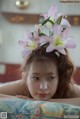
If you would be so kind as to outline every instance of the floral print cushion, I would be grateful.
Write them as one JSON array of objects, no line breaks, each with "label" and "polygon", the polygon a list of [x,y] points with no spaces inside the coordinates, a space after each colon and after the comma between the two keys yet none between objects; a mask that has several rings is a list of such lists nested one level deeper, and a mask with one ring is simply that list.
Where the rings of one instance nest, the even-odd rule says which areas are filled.
[{"label": "floral print cushion", "polygon": [[71,105],[62,103],[49,102],[43,101],[34,101],[22,99],[16,98],[8,98],[4,99],[0,99],[0,113],[3,112],[7,112],[7,119],[63,119],[65,116],[68,117],[68,115],[80,117],[80,107],[78,106]]}]

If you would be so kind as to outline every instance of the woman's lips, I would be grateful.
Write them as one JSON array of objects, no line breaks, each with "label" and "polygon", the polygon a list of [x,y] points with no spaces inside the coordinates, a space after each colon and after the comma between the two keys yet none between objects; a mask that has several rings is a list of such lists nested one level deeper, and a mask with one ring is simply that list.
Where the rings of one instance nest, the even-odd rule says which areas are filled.
[{"label": "woman's lips", "polygon": [[41,94],[40,92],[39,96],[40,98],[44,98],[48,95],[46,94]]}]

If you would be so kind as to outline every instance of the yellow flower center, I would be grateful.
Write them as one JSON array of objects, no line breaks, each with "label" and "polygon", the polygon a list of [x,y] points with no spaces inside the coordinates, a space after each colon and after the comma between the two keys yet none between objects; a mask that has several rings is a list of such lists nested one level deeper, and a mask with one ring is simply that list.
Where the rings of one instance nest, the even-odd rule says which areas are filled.
[{"label": "yellow flower center", "polygon": [[29,42],[28,44],[28,48],[31,50],[35,50],[33,49],[37,48],[37,44],[34,40],[33,42]]},{"label": "yellow flower center", "polygon": [[59,35],[54,42],[54,44],[52,45],[57,46],[62,46],[63,44],[62,40],[61,42]]}]

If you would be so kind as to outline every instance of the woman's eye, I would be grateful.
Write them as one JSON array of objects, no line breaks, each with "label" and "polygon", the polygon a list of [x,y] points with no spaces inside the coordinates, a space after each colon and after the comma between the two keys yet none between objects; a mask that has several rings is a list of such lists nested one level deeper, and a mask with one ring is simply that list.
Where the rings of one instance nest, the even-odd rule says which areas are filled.
[{"label": "woman's eye", "polygon": [[51,76],[50,78],[49,76],[49,80],[52,80],[56,77]]},{"label": "woman's eye", "polygon": [[32,77],[33,80],[37,80],[38,82],[39,78],[40,77]]}]

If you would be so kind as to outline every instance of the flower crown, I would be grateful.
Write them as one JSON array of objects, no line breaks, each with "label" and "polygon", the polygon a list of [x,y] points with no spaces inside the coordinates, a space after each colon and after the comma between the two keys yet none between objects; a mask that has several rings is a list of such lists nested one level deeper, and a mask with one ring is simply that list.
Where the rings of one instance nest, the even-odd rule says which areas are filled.
[{"label": "flower crown", "polygon": [[[68,21],[66,20],[68,19],[65,19],[64,15],[59,13],[58,15],[57,11],[57,7],[53,5],[54,6],[49,7],[51,8],[49,9],[47,14],[43,14],[40,16],[43,16],[43,20],[42,24],[35,25],[34,31],[32,32],[27,31],[25,34],[24,39],[19,41],[18,43],[23,47],[23,49],[22,53],[23,57],[29,56],[29,54],[33,53],[31,52],[38,49],[42,46],[46,47],[46,52],[52,52],[53,50],[57,50],[59,52],[64,55],[66,55],[66,53],[64,49],[67,48],[74,48],[76,46],[71,37],[68,36],[71,27]],[[46,45],[47,44],[49,45]]]}]

